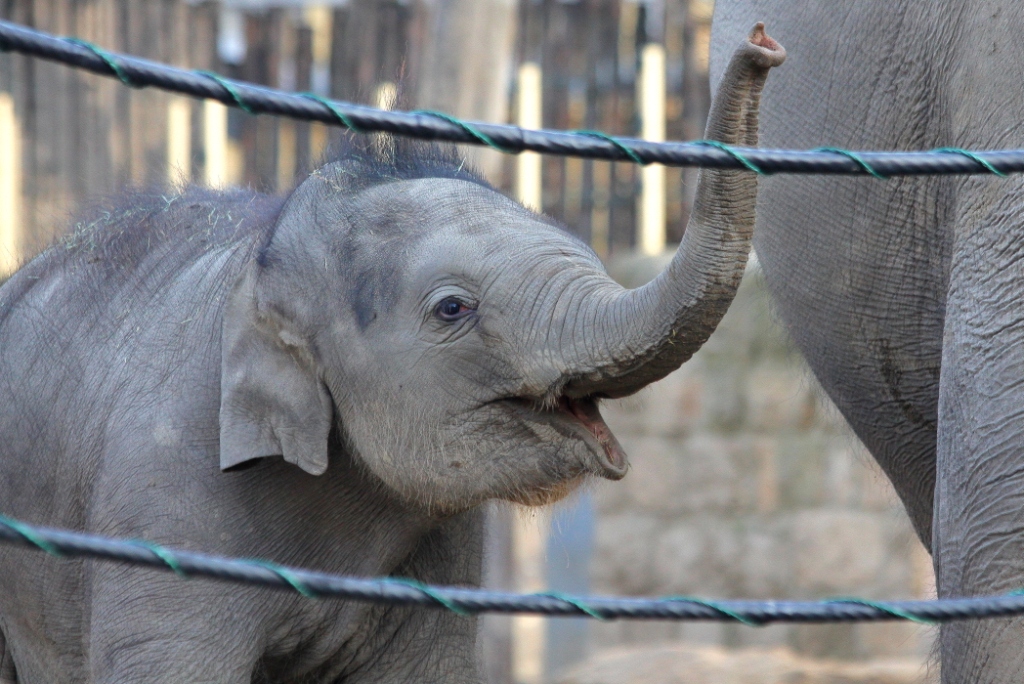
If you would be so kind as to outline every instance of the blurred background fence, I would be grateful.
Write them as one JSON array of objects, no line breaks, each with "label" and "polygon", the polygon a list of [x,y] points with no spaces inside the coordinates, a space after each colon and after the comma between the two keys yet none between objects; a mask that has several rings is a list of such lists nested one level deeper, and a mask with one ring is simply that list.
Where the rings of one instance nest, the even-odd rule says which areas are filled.
[{"label": "blurred background fence", "polygon": [[[437,109],[465,118],[492,121],[521,121],[551,127],[684,139],[701,137],[709,100],[706,75],[711,5],[708,0],[672,0],[648,3],[600,0],[574,2],[517,0],[357,0],[324,5],[285,0],[228,0],[222,4],[176,0],[0,0],[0,16],[55,33],[78,36],[109,49],[273,86],[369,104],[391,104],[396,98],[403,108]],[[193,179],[214,184],[243,183],[269,191],[287,190],[319,158],[336,133],[322,126],[247,114],[154,91],[131,91],[114,82],[20,56],[0,56],[0,84],[9,98],[0,107],[11,110],[23,145],[19,168],[4,170],[5,183],[20,185],[21,205],[5,234],[5,252],[31,252],[46,243],[80,202],[125,185]],[[642,168],[550,156],[541,162],[541,173],[525,180],[542,191],[523,189],[531,200],[591,242],[603,257],[637,244]],[[688,214],[694,170],[654,168],[649,186],[658,233],[677,242]],[[516,190],[517,160],[473,149],[466,153],[499,188]],[[665,238],[656,236],[653,251],[660,250]]]},{"label": "blurred background fence", "polygon": [[[925,597],[933,594],[930,564],[886,482],[814,384],[802,361],[769,314],[769,305],[755,265],[720,331],[685,368],[635,398],[608,408],[608,419],[633,459],[632,471],[623,483],[602,484],[548,511],[492,510],[487,583],[499,588],[628,594],[674,593],[736,598]],[[464,118],[561,129],[590,129],[651,139],[699,139],[710,100],[707,77],[712,0],[354,0],[330,2],[227,0],[218,3],[166,0],[0,0],[0,17],[60,34],[77,36],[112,50],[273,86],[374,105],[441,110]],[[17,55],[0,54],[0,271],[9,271],[64,231],[77,207],[124,186],[192,182],[216,186],[244,184],[270,192],[288,191],[341,133],[325,126],[260,116],[150,90],[131,90],[118,82]],[[491,682],[641,684],[781,682],[902,684],[923,679],[931,633],[911,624],[749,627],[487,617],[480,642]],[[652,275],[685,228],[697,171],[522,154],[516,158],[469,147],[462,151],[495,185],[554,216],[594,247],[620,281],[634,286]]]}]

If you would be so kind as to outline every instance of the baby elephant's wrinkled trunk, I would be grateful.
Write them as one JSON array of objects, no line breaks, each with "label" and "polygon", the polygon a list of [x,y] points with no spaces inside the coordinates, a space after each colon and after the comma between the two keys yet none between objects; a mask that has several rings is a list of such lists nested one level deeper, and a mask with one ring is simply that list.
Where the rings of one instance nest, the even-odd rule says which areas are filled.
[{"label": "baby elephant's wrinkled trunk", "polygon": [[[756,176],[748,171],[706,169],[701,171],[693,210],[682,241],[669,267],[648,285],[634,290],[604,291],[587,302],[595,311],[578,319],[593,324],[594,328],[575,338],[597,341],[573,351],[577,358],[566,360],[572,380],[563,391],[570,396],[601,395],[625,396],[669,374],[691,357],[710,336],[733,300],[743,274],[751,246],[757,185]],[[757,145],[759,97],[770,69],[783,63],[786,51],[764,32],[764,24],[758,23],[734,54],[713,101],[705,137],[728,144],[753,147]]]}]

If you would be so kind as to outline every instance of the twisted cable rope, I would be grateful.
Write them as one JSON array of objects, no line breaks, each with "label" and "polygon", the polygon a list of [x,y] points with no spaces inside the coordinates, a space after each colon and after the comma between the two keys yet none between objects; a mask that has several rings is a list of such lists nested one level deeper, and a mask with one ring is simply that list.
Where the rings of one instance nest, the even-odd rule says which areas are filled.
[{"label": "twisted cable rope", "polygon": [[340,576],[282,566],[265,560],[233,559],[167,548],[146,542],[118,539],[35,526],[0,516],[0,542],[21,545],[63,558],[90,557],[141,565],[175,573],[182,577],[203,577],[294,591],[308,598],[332,598],[442,608],[460,614],[499,613],[602,618],[734,621],[754,627],[778,622],[799,623],[906,620],[927,624],[966,619],[1003,617],[1024,614],[1024,591],[989,597],[904,601],[875,601],[857,598],[838,598],[821,601],[785,601],[711,600],[686,596],[639,598],[565,595],[558,593],[515,594],[449,586],[433,586],[399,577],[367,578]]},{"label": "twisted cable rope", "polygon": [[863,175],[885,178],[901,175],[945,174],[987,174],[999,176],[1024,171],[1024,150],[969,151],[955,148],[913,152],[850,151],[833,148],[814,150],[783,150],[736,147],[713,141],[671,142],[658,143],[588,131],[526,130],[515,126],[463,121],[439,112],[411,112],[389,111],[297,93],[289,93],[204,72],[183,70],[148,60],[107,51],[75,38],[62,38],[10,22],[0,20],[0,50],[26,54],[115,78],[134,88],[150,86],[195,97],[216,100],[254,114],[272,114],[344,127],[357,132],[381,132],[426,139],[487,146],[508,153],[534,151],[548,154],[648,164],[744,169],[760,174],[797,173]]}]

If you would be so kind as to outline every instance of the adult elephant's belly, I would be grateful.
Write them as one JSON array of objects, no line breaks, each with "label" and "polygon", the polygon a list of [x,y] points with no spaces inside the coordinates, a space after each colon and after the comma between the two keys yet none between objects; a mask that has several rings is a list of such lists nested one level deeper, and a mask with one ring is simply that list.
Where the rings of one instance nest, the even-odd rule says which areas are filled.
[{"label": "adult elephant's belly", "polygon": [[[895,485],[925,546],[931,545],[939,371],[955,197],[961,180],[941,177],[892,178],[790,175],[762,178],[754,243],[779,313],[821,384]],[[763,93],[761,146],[793,148],[836,147],[851,149],[927,149],[949,144],[947,116],[934,102],[944,86],[932,77],[942,70],[942,44],[929,32],[908,30],[908,24],[928,22],[927,11],[908,2],[899,22],[877,22],[878,4],[865,0],[844,3],[841,17],[832,3],[792,3],[774,1],[725,3],[716,9],[714,44],[720,45],[755,18],[766,20],[771,31],[786,43],[791,57]],[[723,59],[713,59],[713,78],[722,72]],[[901,45],[898,59],[886,45]]]}]

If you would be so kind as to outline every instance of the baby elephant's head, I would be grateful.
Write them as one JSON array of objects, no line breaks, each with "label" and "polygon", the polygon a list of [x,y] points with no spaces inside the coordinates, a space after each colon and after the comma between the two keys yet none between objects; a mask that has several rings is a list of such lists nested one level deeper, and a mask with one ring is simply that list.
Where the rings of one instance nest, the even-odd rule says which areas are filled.
[{"label": "baby elephant's head", "polygon": [[[393,490],[415,504],[440,511],[458,510],[492,497],[536,505],[561,498],[590,474],[617,480],[626,474],[627,458],[599,414],[598,399],[617,393],[601,369],[619,364],[606,327],[594,317],[622,294],[591,249],[555,224],[515,203],[428,148],[406,152],[418,158],[376,159],[357,155],[319,169],[291,196],[268,242],[232,293],[224,330],[222,465],[227,467],[256,456],[277,452],[315,475],[328,468],[328,431],[336,425],[353,455]],[[269,442],[259,448],[252,438]]]},{"label": "baby elephant's head", "polygon": [[[401,143],[375,145],[316,171],[291,195],[274,227],[229,296],[223,329],[221,458],[224,469],[258,457],[278,455],[317,476],[328,468],[329,433],[336,428],[351,455],[409,504],[439,513],[457,512],[493,497],[532,505],[558,500],[590,475],[619,480],[627,471],[626,456],[598,411],[600,399],[625,396],[672,372],[706,340],[730,303],[744,269],[753,223],[755,179],[732,170],[705,173],[683,245],[665,273],[645,287],[626,291],[611,279],[592,250],[549,220],[526,209],[486,185],[438,150],[403,151]],[[726,95],[736,100],[715,118],[724,141],[750,143],[760,85],[777,47],[751,37]]]}]

